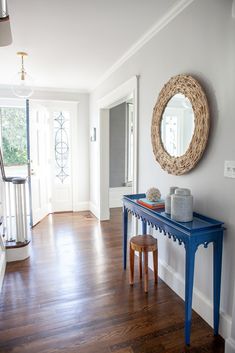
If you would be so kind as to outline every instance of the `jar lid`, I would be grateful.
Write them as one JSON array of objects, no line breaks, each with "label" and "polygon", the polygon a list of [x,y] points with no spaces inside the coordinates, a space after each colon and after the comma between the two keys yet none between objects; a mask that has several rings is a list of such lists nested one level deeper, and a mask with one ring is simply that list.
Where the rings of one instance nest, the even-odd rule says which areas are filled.
[{"label": "jar lid", "polygon": [[170,189],[170,195],[174,194],[176,189],[177,189],[179,188],[175,186],[171,186]]},{"label": "jar lid", "polygon": [[175,193],[176,195],[189,196],[191,195],[191,193],[190,189],[184,188],[177,188],[175,191]]}]

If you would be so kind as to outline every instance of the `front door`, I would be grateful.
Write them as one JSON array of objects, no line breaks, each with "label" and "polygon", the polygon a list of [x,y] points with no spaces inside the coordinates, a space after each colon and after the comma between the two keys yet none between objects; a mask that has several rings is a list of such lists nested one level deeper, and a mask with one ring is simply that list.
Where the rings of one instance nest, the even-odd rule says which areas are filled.
[{"label": "front door", "polygon": [[50,212],[50,195],[49,191],[50,171],[50,160],[49,153],[50,149],[49,140],[49,130],[50,122],[48,113],[44,106],[35,101],[29,101],[29,123],[30,157],[30,178],[31,200],[31,213],[32,227],[36,224]]},{"label": "front door", "polygon": [[51,144],[50,148],[51,162],[51,178],[50,182],[51,188],[51,212],[58,212],[73,211],[75,208],[74,203],[76,192],[76,186],[75,179],[77,164],[75,151],[76,149],[76,130],[77,104],[70,102],[48,101],[46,105],[50,118]]}]

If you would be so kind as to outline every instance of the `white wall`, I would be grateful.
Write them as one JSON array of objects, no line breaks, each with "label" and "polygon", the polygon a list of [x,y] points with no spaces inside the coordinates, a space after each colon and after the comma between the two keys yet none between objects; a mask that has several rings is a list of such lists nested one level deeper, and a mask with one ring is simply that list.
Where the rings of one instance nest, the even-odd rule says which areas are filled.
[{"label": "white wall", "polygon": [[[234,213],[235,207],[235,179],[226,179],[223,175],[223,168],[224,160],[235,160],[235,148],[234,137],[235,125],[234,110],[235,76],[234,68],[235,58],[235,24],[231,12],[232,0],[196,0],[190,5],[127,61],[91,94],[90,105],[90,125],[98,128],[98,117],[97,100],[133,76],[140,75],[139,88],[139,192],[143,192],[151,186],[159,187],[163,195],[167,194],[169,187],[173,185],[190,188],[194,196],[194,209],[198,212],[224,221],[227,229],[224,240],[222,286],[221,310],[226,314],[222,316],[221,329],[224,336],[229,335],[233,302],[234,279],[235,221]],[[155,161],[152,149],[150,135],[152,111],[158,95],[163,85],[170,77],[181,73],[187,73],[193,75],[203,86],[208,97],[211,115],[211,129],[207,149],[202,159],[193,171],[183,176],[172,176],[163,171]],[[207,249],[199,248],[196,259],[195,280],[195,287],[199,297],[200,306],[205,306],[200,312],[211,310],[212,286],[212,245]],[[177,288],[184,279],[184,249],[169,240],[159,236],[159,256],[161,263],[167,265],[177,283],[173,288],[180,293]],[[98,146],[98,142],[90,144],[90,198],[92,204],[98,206]],[[206,320],[212,319],[205,315]]]},{"label": "white wall", "polygon": [[[71,101],[78,102],[78,114],[77,118],[78,132],[78,149],[77,154],[73,163],[77,163],[77,166],[79,171],[78,188],[77,193],[78,197],[76,201],[76,210],[89,210],[89,96],[87,93],[71,92],[56,91],[42,90],[36,90],[33,95],[32,99],[48,100],[67,101]],[[11,90],[3,86],[0,86],[0,98],[15,98],[12,94]]]}]

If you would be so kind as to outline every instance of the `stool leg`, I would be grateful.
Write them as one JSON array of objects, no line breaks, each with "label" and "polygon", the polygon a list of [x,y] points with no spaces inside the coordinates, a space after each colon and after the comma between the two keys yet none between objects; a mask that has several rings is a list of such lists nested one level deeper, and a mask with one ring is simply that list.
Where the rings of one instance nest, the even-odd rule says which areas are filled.
[{"label": "stool leg", "polygon": [[131,247],[131,243],[130,246],[129,251],[130,267],[130,285],[133,285],[134,281],[134,259],[135,255],[134,251]]},{"label": "stool leg", "polygon": [[158,250],[154,250],[156,251],[153,251],[153,257],[154,269],[154,273],[155,283],[159,282],[158,281]]},{"label": "stool leg", "polygon": [[141,280],[142,278],[142,253],[140,250],[139,255],[139,274]]},{"label": "stool leg", "polygon": [[148,252],[146,251],[144,251],[144,289],[147,294],[148,291]]}]

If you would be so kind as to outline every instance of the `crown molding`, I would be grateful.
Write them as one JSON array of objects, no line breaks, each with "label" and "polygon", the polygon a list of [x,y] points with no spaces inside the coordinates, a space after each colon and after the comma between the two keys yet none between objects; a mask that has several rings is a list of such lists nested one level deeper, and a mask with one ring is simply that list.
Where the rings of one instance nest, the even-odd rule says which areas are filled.
[{"label": "crown molding", "polygon": [[99,86],[109,77],[120,67],[130,58],[135,54],[147,43],[157,34],[165,27],[177,16],[187,7],[195,0],[179,0],[176,4],[172,6],[170,10],[156,22],[154,26],[149,29],[143,36],[141,36],[139,40],[131,46],[129,50],[117,61],[110,67],[102,77],[98,80],[96,84],[91,91],[92,92]]},{"label": "crown molding", "polygon": [[45,91],[50,92],[56,92],[61,93],[59,92],[66,93],[71,93],[88,94],[89,92],[89,90],[87,89],[78,89],[57,87],[39,87],[35,86],[34,88],[35,92]]},{"label": "crown molding", "polygon": [[[90,91],[87,89],[76,89],[57,87],[46,87],[33,86],[34,92],[46,92],[59,93],[63,93],[85,94],[89,94]],[[12,88],[11,85],[7,84],[0,84],[0,90],[12,92]],[[14,97],[13,93],[12,94]]]}]

